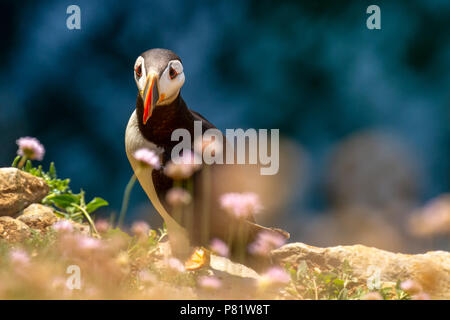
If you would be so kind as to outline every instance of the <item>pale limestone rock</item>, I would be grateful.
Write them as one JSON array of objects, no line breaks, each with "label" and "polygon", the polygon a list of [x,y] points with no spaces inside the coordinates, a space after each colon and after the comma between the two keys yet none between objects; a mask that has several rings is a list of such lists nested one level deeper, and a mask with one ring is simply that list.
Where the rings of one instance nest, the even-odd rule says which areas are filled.
[{"label": "pale limestone rock", "polygon": [[12,216],[18,213],[32,203],[40,202],[49,192],[49,187],[46,182],[42,179],[20,170],[16,168],[0,168],[0,216]]},{"label": "pale limestone rock", "polygon": [[345,260],[349,262],[355,276],[360,279],[367,280],[376,270],[380,270],[380,275],[381,281],[388,282],[411,279],[420,283],[425,291],[434,299],[450,299],[450,252],[440,251],[434,251],[421,254],[407,254],[395,253],[361,245],[341,246],[322,248],[311,246],[301,243],[292,243],[284,246],[272,252],[275,261],[283,263],[288,262],[294,264],[302,260],[308,260],[322,266],[329,265],[337,267],[342,266]]},{"label": "pale limestone rock", "polygon": [[32,204],[26,208],[23,212],[17,219],[23,222],[31,228],[38,230],[42,232],[46,231],[49,227],[55,223],[58,219],[53,212],[53,209],[47,206],[39,204]]},{"label": "pale limestone rock", "polygon": [[8,216],[0,216],[0,239],[3,239],[9,242],[18,242],[24,240],[31,235],[30,228],[23,222]]}]

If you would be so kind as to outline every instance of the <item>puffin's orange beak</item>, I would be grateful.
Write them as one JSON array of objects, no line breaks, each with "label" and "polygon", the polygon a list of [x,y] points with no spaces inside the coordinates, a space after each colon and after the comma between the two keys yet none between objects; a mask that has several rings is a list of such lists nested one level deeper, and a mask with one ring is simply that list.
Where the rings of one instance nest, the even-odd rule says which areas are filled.
[{"label": "puffin's orange beak", "polygon": [[146,83],[142,97],[144,102],[144,107],[143,122],[144,126],[148,120],[151,116],[154,108],[159,98],[159,95],[157,83],[157,75],[155,74],[150,74],[147,78]]}]

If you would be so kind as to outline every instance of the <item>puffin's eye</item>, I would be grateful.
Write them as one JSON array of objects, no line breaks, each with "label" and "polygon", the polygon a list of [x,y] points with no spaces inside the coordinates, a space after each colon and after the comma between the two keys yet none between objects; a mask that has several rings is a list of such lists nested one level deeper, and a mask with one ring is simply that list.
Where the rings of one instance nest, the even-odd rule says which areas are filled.
[{"label": "puffin's eye", "polygon": [[139,66],[135,68],[135,71],[138,78],[140,78],[142,75],[142,68],[140,64]]},{"label": "puffin's eye", "polygon": [[169,75],[170,79],[174,79],[178,74],[176,70],[174,68],[170,67],[169,71]]}]

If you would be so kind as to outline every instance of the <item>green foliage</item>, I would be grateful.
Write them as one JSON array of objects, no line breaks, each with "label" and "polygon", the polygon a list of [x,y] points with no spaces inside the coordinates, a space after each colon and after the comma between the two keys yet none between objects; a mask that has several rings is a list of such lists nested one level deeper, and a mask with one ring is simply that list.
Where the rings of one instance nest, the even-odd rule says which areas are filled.
[{"label": "green foliage", "polygon": [[[317,267],[309,266],[306,261],[301,261],[296,267],[288,265],[285,266],[291,277],[291,282],[286,289],[287,294],[299,299],[332,300],[354,300],[363,298],[368,293],[372,291],[367,288],[366,283],[354,277],[351,267],[346,260],[339,268],[330,267],[326,270],[322,270]],[[394,288],[387,286],[376,290],[384,300],[402,300],[409,299],[409,295],[399,288],[400,280]]]},{"label": "green foliage", "polygon": [[[72,192],[69,185],[70,183],[70,179],[59,179],[53,162],[51,163],[47,172],[43,170],[41,164],[37,167],[33,167],[31,161],[27,160],[25,165],[21,170],[29,173],[37,177],[44,179],[50,188],[49,194],[43,199],[42,203],[48,205],[53,206],[56,215],[79,222],[81,222],[85,219],[93,226],[92,220],[89,215],[100,208],[108,205],[108,202],[101,198],[97,197],[93,198],[90,202],[86,203],[85,198],[85,193],[82,189],[78,194]],[[21,157],[17,156],[11,165],[16,168],[20,161]]]}]

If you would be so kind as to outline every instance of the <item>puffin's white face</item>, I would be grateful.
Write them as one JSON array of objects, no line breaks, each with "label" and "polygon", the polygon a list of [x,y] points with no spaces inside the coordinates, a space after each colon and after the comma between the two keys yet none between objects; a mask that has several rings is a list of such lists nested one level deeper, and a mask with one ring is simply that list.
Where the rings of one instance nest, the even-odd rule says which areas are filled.
[{"label": "puffin's white face", "polygon": [[178,60],[172,60],[171,59],[159,78],[159,70],[146,70],[145,63],[143,56],[139,56],[135,62],[134,71],[135,80],[140,93],[144,100],[143,94],[147,83],[151,76],[155,76],[157,79],[156,84],[158,88],[159,98],[156,103],[156,105],[163,105],[168,104],[176,98],[185,80],[182,63]]},{"label": "puffin's white face", "polygon": [[[145,125],[152,113],[153,109],[157,106],[165,105],[169,104],[177,97],[182,86],[184,84],[185,78],[183,71],[183,66],[179,60],[170,60],[165,67],[162,74],[155,65],[154,70],[152,67],[146,68],[146,62],[142,56],[139,56],[135,62],[134,71],[135,80],[141,96],[144,102],[144,113],[143,122]],[[147,65],[151,65],[148,62]]]}]

